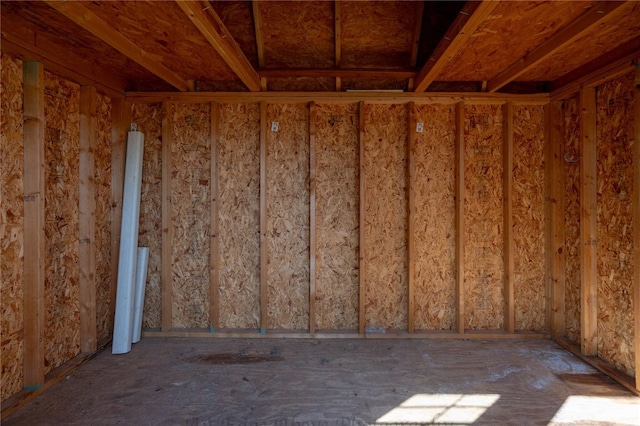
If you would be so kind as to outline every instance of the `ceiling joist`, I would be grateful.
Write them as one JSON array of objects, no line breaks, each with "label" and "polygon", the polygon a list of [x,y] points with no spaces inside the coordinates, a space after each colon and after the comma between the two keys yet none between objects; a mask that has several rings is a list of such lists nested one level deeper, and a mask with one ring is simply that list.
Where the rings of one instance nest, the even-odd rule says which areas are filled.
[{"label": "ceiling joist", "polygon": [[302,77],[315,78],[343,78],[356,79],[360,78],[367,79],[406,79],[415,77],[416,73],[413,69],[387,70],[365,69],[345,69],[337,68],[315,69],[303,69],[288,68],[284,69],[267,69],[259,70],[258,73],[262,78],[298,78]]},{"label": "ceiling joist", "polygon": [[24,60],[42,62],[46,69],[77,82],[82,85],[92,86],[111,97],[118,98],[123,97],[126,86],[125,79],[107,72],[102,68],[96,67],[94,63],[80,56],[64,50],[60,50],[56,43],[32,24],[16,16],[12,16],[11,19],[3,19],[2,26],[2,50],[11,52]]},{"label": "ceiling joist", "polygon": [[[257,0],[252,0],[252,9],[254,25],[254,30],[256,42],[256,47],[258,59],[258,64],[260,68],[264,67],[264,43],[262,25],[262,16],[259,3]],[[262,91],[267,91],[267,83],[265,78],[261,78],[260,82]]]},{"label": "ceiling joist", "polygon": [[120,33],[110,24],[106,22],[89,10],[80,2],[65,2],[46,0],[47,4],[74,22],[149,71],[181,91],[189,91],[190,87],[187,81],[155,59],[150,54]]},{"label": "ceiling joist", "polygon": [[554,34],[548,39],[488,82],[487,89],[490,92],[495,92],[550,56],[557,51],[583,34],[607,16],[621,7],[626,2],[599,1],[592,7],[578,18]]},{"label": "ceiling joist", "polygon": [[176,3],[183,11],[222,58],[226,63],[236,74],[245,85],[252,91],[261,91],[261,85],[259,76],[213,8],[207,2],[199,1],[178,1]]},{"label": "ceiling joist", "polygon": [[477,28],[485,21],[500,2],[486,0],[481,2],[467,2],[450,27],[443,38],[437,46],[434,52],[420,71],[415,80],[415,92],[424,92],[432,82],[436,80],[442,70],[456,55],[464,46],[471,37]]},{"label": "ceiling joist", "polygon": [[[415,21],[414,31],[412,43],[411,62],[411,67],[416,67],[417,63],[417,58],[419,49],[422,24],[424,12],[424,1],[420,1],[416,2]],[[413,90],[414,80],[410,77],[408,87],[409,91]]]},{"label": "ceiling joist", "polygon": [[[335,0],[334,5],[334,40],[335,46],[335,65],[339,68],[341,64],[341,48],[342,30],[340,0]],[[342,82],[340,76],[336,76],[336,91],[342,91]]]}]

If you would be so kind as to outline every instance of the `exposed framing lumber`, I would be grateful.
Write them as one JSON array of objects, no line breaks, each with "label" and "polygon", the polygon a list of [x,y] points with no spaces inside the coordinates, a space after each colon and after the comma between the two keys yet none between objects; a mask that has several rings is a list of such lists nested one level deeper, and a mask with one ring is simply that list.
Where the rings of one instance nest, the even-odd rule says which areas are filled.
[{"label": "exposed framing lumber", "polygon": [[504,229],[503,233],[504,291],[504,328],[507,333],[515,333],[515,318],[514,295],[515,278],[514,257],[515,250],[513,234],[513,103],[507,102],[503,107],[503,225]]},{"label": "exposed framing lumber", "polygon": [[359,334],[364,335],[366,322],[366,313],[365,309],[366,299],[366,287],[365,272],[366,264],[365,260],[366,246],[365,221],[366,206],[365,205],[366,185],[365,176],[365,117],[364,113],[365,107],[365,102],[360,102],[359,105],[359,201],[359,303],[358,314]]},{"label": "exposed framing lumber", "polygon": [[[421,31],[424,12],[424,1],[415,2],[415,20],[416,18],[414,29],[412,44],[411,59],[410,64],[412,68],[415,68],[417,64],[417,58],[419,50],[420,40]],[[413,90],[414,82],[414,77],[408,79],[408,90],[411,91]]]},{"label": "exposed framing lumber", "polygon": [[267,102],[261,102],[260,105],[260,331],[262,334],[266,333],[268,317],[267,313],[268,281],[268,254],[267,219],[268,215],[267,206],[267,142]]},{"label": "exposed framing lumber", "polygon": [[444,68],[456,55],[464,46],[476,30],[490,15],[495,8],[500,2],[486,0],[481,2],[467,2],[442,39],[415,79],[415,92],[424,92],[429,86],[439,75]]},{"label": "exposed framing lumber", "polygon": [[62,2],[54,0],[46,0],[47,4],[86,30],[166,82],[181,91],[186,91],[190,90],[190,86],[186,80],[160,62],[154,59],[154,55],[146,51],[123,35],[111,24],[105,21],[88,9],[80,2]]},{"label": "exposed framing lumber", "polygon": [[564,189],[563,146],[562,103],[555,100],[545,107],[545,261],[547,301],[546,305],[547,327],[554,338],[565,337],[565,266],[564,243]]},{"label": "exposed framing lumber", "polygon": [[633,209],[633,241],[635,257],[636,260],[633,273],[634,308],[633,315],[635,326],[634,334],[635,362],[635,386],[637,391],[640,392],[640,265],[637,261],[640,257],[640,61],[636,61],[635,66],[634,97],[634,146],[633,150],[634,178]]},{"label": "exposed framing lumber", "polygon": [[579,100],[581,113],[580,118],[580,243],[581,269],[581,350],[583,355],[590,356],[597,356],[597,214],[597,190],[596,179],[597,175],[596,118],[596,88],[583,88],[580,93]]},{"label": "exposed framing lumber", "polygon": [[[341,9],[341,5],[340,0],[334,0],[334,29],[335,51],[335,66],[340,69],[341,63],[341,52],[342,28]],[[335,75],[336,87],[336,91],[339,92],[342,90],[342,76]]]},{"label": "exposed framing lumber", "polygon": [[456,231],[455,242],[456,274],[456,325],[458,333],[463,334],[465,331],[464,317],[465,319],[464,304],[464,235],[465,231],[464,226],[464,150],[465,146],[464,139],[464,104],[460,102],[456,104],[455,112],[456,132],[455,163],[456,182],[455,185],[455,227]]},{"label": "exposed framing lumber", "polygon": [[126,85],[125,79],[110,73],[106,70],[98,67],[92,62],[69,51],[63,50],[44,33],[35,27],[35,25],[15,15],[11,15],[10,18],[3,15],[2,26],[2,50],[13,54],[25,61],[39,61],[49,70],[61,76],[76,82],[81,85],[94,86],[100,91],[113,98],[122,98]]},{"label": "exposed framing lumber", "polygon": [[407,215],[407,251],[408,273],[408,303],[407,307],[408,311],[408,333],[414,333],[415,329],[415,165],[414,152],[415,154],[416,125],[417,121],[415,108],[415,104],[412,102],[408,104],[409,112],[407,154],[407,164],[406,187],[408,192]]},{"label": "exposed framing lumber", "polygon": [[[259,0],[252,0],[252,12],[254,24],[254,30],[256,41],[256,47],[258,59],[258,64],[260,68],[264,68],[264,42],[262,26],[262,16],[260,8]],[[266,92],[267,88],[267,79],[261,76],[260,81],[261,90]]]},{"label": "exposed framing lumber", "polygon": [[172,263],[172,253],[174,229],[173,224],[172,193],[172,148],[173,138],[171,126],[171,120],[172,104],[169,102],[164,102],[162,106],[162,150],[161,154],[162,160],[162,181],[161,188],[162,196],[161,215],[162,227],[161,272],[161,327],[162,331],[169,331],[172,327],[173,282]]},{"label": "exposed framing lumber", "polygon": [[317,69],[301,68],[297,69],[293,68],[285,69],[261,69],[257,74],[263,78],[295,78],[299,77],[320,78],[358,78],[381,79],[385,78],[390,79],[405,79],[414,77],[417,73],[412,69],[382,69],[378,70],[372,69],[351,69],[331,68]]},{"label": "exposed framing lumber", "polygon": [[96,114],[97,96],[95,87],[89,86],[81,86],[80,90],[79,167],[79,240],[80,247],[79,254],[79,294],[80,316],[80,346],[81,352],[86,353],[94,352],[97,348],[96,301],[96,259],[95,236],[96,220],[95,159],[94,155],[96,144]]},{"label": "exposed framing lumber", "polygon": [[316,311],[316,255],[317,257],[316,237],[316,143],[315,138],[316,132],[315,128],[317,120],[317,113],[315,103],[311,102],[309,106],[309,142],[310,146],[309,155],[309,197],[310,203],[309,207],[310,229],[310,234],[309,285],[309,331],[311,335],[315,335]]},{"label": "exposed framing lumber", "polygon": [[509,67],[488,82],[487,88],[489,92],[495,92],[550,56],[554,53],[580,36],[610,14],[619,9],[626,2],[600,1],[579,17],[555,33],[544,42],[522,57]]},{"label": "exposed framing lumber", "polygon": [[557,100],[569,97],[578,92],[582,86],[596,86],[602,84],[604,81],[632,70],[633,66],[633,60],[640,57],[640,36],[639,36],[605,53],[599,57],[584,65],[562,76],[550,83],[551,98]]},{"label": "exposed framing lumber", "polygon": [[125,164],[127,129],[131,121],[131,105],[126,101],[122,99],[112,99],[111,120],[112,118],[111,143],[112,152],[111,163],[111,280],[110,305],[112,308],[109,312],[109,324],[113,324],[114,320],[117,284],[119,260],[121,230]]},{"label": "exposed framing lumber", "polygon": [[44,79],[44,66],[37,62],[23,62],[24,122],[24,246],[24,273],[23,277],[24,289],[24,387],[30,390],[36,389],[44,384],[45,374],[44,322],[45,318],[44,292],[45,288],[45,186],[44,182],[45,144]]},{"label": "exposed framing lumber", "polygon": [[252,91],[260,91],[261,87],[260,78],[251,64],[244,54],[231,34],[213,8],[205,1],[193,1],[189,0],[175,2],[183,11],[221,57],[247,87]]},{"label": "exposed framing lumber", "polygon": [[218,102],[211,103],[210,127],[211,131],[210,136],[210,225],[210,299],[209,315],[210,319],[210,331],[214,332],[220,329],[219,316],[219,294],[220,272],[219,239],[219,177],[218,166],[220,110]]}]

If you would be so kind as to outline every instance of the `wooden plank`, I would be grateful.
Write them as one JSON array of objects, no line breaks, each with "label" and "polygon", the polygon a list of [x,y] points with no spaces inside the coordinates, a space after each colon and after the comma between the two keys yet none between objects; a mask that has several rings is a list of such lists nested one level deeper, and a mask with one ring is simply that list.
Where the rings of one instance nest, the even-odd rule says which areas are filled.
[{"label": "wooden plank", "polygon": [[632,230],[633,234],[634,258],[637,260],[634,264],[633,279],[634,307],[633,315],[635,326],[634,335],[635,363],[635,388],[640,393],[640,262],[637,261],[640,257],[640,61],[636,60],[635,65],[634,98],[634,150],[633,148],[634,180],[633,186],[635,189],[633,195],[633,223]]},{"label": "wooden plank", "polygon": [[[264,68],[264,40],[262,26],[262,14],[260,8],[260,4],[258,0],[252,0],[252,13],[254,25],[254,32],[256,40],[256,46],[258,61],[259,68]],[[267,82],[266,78],[260,78],[261,90],[266,92],[267,88]]]},{"label": "wooden plank", "polygon": [[162,171],[162,242],[161,265],[161,297],[162,301],[161,318],[161,329],[166,332],[172,328],[172,293],[173,281],[172,254],[173,236],[174,232],[173,225],[172,192],[172,186],[171,182],[172,172],[172,137],[171,120],[172,104],[169,102],[164,102],[162,108],[162,151],[161,155]]},{"label": "wooden plank", "polygon": [[325,78],[330,77],[356,79],[405,79],[415,77],[417,73],[412,69],[358,69],[336,68],[324,68],[320,69],[316,68],[311,69],[307,68],[281,68],[273,69],[262,69],[258,71],[258,75],[263,78]]},{"label": "wooden plank", "polygon": [[514,281],[515,280],[514,255],[515,250],[513,232],[513,103],[507,102],[503,107],[503,201],[503,222],[504,230],[503,234],[504,248],[503,252],[504,260],[504,329],[509,333],[515,333]]},{"label": "wooden plank", "polygon": [[[411,59],[411,67],[415,68],[417,64],[417,58],[419,50],[420,42],[420,38],[421,34],[424,11],[424,2],[420,1],[415,3],[416,8],[415,11],[415,22],[413,38],[412,46]],[[408,83],[408,90],[412,92],[414,85],[414,78],[409,78]]]},{"label": "wooden plank", "polygon": [[[335,65],[338,69],[341,64],[342,45],[341,41],[342,37],[342,22],[341,5],[340,0],[334,0],[334,22],[335,56]],[[336,75],[336,91],[341,91],[341,77]]]},{"label": "wooden plank", "polygon": [[267,129],[267,102],[261,102],[260,105],[260,331],[262,334],[266,333],[268,315],[267,308],[268,280],[268,258],[267,221],[268,214],[267,207],[267,189],[266,185],[267,179],[267,145],[266,141]]},{"label": "wooden plank", "polygon": [[366,208],[365,197],[366,189],[364,153],[365,155],[365,117],[364,113],[365,103],[360,101],[359,106],[359,166],[360,170],[359,177],[359,185],[360,189],[359,198],[359,288],[359,303],[358,314],[359,334],[364,335],[366,322],[365,309],[366,292],[365,271],[365,252],[366,248],[365,243],[365,214]]},{"label": "wooden plank", "polygon": [[97,349],[96,302],[96,249],[95,245],[96,217],[95,159],[94,154],[96,147],[96,111],[97,99],[96,88],[91,86],[80,86],[80,130],[79,173],[80,177],[79,196],[79,241],[80,245],[79,256],[80,342],[80,350],[85,353],[93,352]]},{"label": "wooden plank", "polygon": [[244,54],[231,34],[215,11],[213,7],[206,2],[202,1],[180,1],[175,3],[178,5],[227,64],[236,74],[245,85],[252,91],[260,91],[261,87],[260,78],[251,64]]},{"label": "wooden plank", "polygon": [[42,62],[45,67],[50,71],[83,85],[95,85],[98,90],[113,98],[122,98],[126,85],[125,79],[112,73],[108,70],[98,68],[90,61],[67,50],[63,50],[42,31],[28,21],[13,15],[9,18],[3,19],[2,26],[2,51],[14,54],[22,60]]},{"label": "wooden plank", "polygon": [[215,102],[211,104],[211,123],[210,146],[211,151],[210,176],[211,187],[210,202],[210,224],[211,228],[210,233],[211,238],[210,261],[210,309],[209,314],[211,331],[215,332],[220,329],[219,291],[220,281],[219,229],[218,195],[219,191],[218,157],[220,131],[220,108],[219,104]]},{"label": "wooden plank", "polygon": [[24,386],[28,389],[36,389],[44,384],[45,370],[44,326],[45,322],[44,286],[45,280],[45,214],[44,154],[45,138],[44,88],[44,73],[43,64],[36,62],[23,62],[24,110],[24,242],[24,266],[24,282]]},{"label": "wooden plank", "polygon": [[408,329],[409,333],[415,332],[415,230],[415,212],[416,208],[415,203],[415,161],[414,156],[415,152],[416,128],[417,122],[415,105],[412,101],[408,106],[409,110],[407,156],[407,183],[406,185],[408,193],[407,214],[407,250],[408,272],[408,303],[407,307],[408,311]]},{"label": "wooden plank", "polygon": [[458,333],[463,334],[465,325],[464,300],[464,198],[465,194],[464,169],[464,104],[461,102],[456,105],[455,115],[456,129],[456,161],[455,207],[456,213],[455,221],[456,235],[455,239],[456,275],[456,299],[457,305],[456,320]]},{"label": "wooden plank", "polygon": [[597,174],[596,111],[596,88],[585,88],[581,90],[579,100],[581,113],[580,118],[580,217],[581,295],[581,350],[584,356],[597,356],[597,229],[597,189],[596,178]]},{"label": "wooden plank", "polygon": [[317,254],[316,233],[316,150],[315,143],[317,115],[315,103],[311,102],[309,106],[309,142],[310,146],[309,157],[309,189],[310,203],[309,207],[310,225],[310,243],[309,296],[309,330],[312,335],[315,333],[316,315],[316,258]]},{"label": "wooden plank", "polygon": [[555,339],[565,335],[565,314],[564,310],[565,300],[564,227],[564,187],[563,144],[562,105],[560,101],[554,101],[545,108],[545,263],[547,290],[547,328]]},{"label": "wooden plank", "polygon": [[431,56],[422,68],[415,79],[415,92],[424,92],[429,86],[439,75],[444,68],[462,49],[466,43],[473,35],[476,30],[490,15],[495,8],[500,2],[496,1],[485,1],[479,2],[467,2],[448,30],[445,35],[439,43]]},{"label": "wooden plank", "polygon": [[614,49],[604,53],[599,57],[575,70],[573,70],[559,78],[551,82],[549,86],[552,98],[559,100],[559,98],[571,96],[579,91],[582,85],[586,85],[591,86],[590,80],[603,78],[613,74],[615,75],[620,67],[628,69],[633,67],[633,60],[640,56],[640,36],[635,38]]},{"label": "wooden plank", "polygon": [[609,14],[619,9],[626,2],[600,1],[578,18],[555,33],[544,42],[536,47],[488,82],[487,88],[489,92],[495,92],[553,54],[564,46],[576,39],[598,23]]},{"label": "wooden plank", "polygon": [[152,73],[181,91],[188,91],[190,87],[186,80],[154,58],[154,55],[144,50],[119,32],[115,28],[112,24],[106,22],[92,12],[79,2],[63,2],[48,0],[47,4],[77,24],[117,50]]}]

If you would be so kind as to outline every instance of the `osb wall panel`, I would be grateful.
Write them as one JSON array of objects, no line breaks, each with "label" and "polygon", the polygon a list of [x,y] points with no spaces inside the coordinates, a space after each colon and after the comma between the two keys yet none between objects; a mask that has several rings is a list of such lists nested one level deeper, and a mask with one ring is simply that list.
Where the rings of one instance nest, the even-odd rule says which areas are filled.
[{"label": "osb wall panel", "polygon": [[326,105],[316,105],[315,138],[316,174],[316,329],[354,329],[358,327],[359,263],[359,154],[358,104]]},{"label": "osb wall panel", "polygon": [[23,182],[23,90],[22,86],[23,78],[22,62],[2,53],[0,61],[0,101],[2,114],[0,116],[0,191],[0,225],[0,313],[1,371],[0,400],[4,400],[22,389],[23,373],[23,265],[23,228],[24,207],[23,196],[24,191]]},{"label": "osb wall panel", "polygon": [[110,321],[110,311],[115,308],[111,305],[111,209],[109,201],[111,197],[111,98],[98,94],[98,99],[96,113],[96,148],[94,152],[95,170],[95,196],[96,200],[95,221],[96,275],[96,319],[98,341],[109,336],[112,330],[112,325]]},{"label": "osb wall panel", "polygon": [[465,206],[464,211],[465,231],[464,242],[465,248],[464,271],[465,329],[501,329],[503,322],[503,207],[502,110],[500,106],[465,105],[464,131],[465,145]]},{"label": "osb wall panel", "polygon": [[580,130],[578,97],[574,97],[565,101],[564,106],[564,156],[570,161],[564,161],[565,187],[565,210],[564,214],[565,220],[565,309],[566,333],[568,339],[574,343],[580,343],[580,229],[579,164],[578,160],[580,153],[579,141],[580,137]]},{"label": "osb wall panel", "polygon": [[634,166],[632,157],[634,120],[633,72],[605,84],[598,89],[597,106],[597,152],[598,216],[597,220],[598,250],[597,264],[598,276],[598,355],[629,374],[634,376],[634,358],[633,269],[638,260],[633,260],[632,218],[633,170]]},{"label": "osb wall panel", "polygon": [[[269,257],[267,276],[267,328],[276,329],[308,329],[309,295],[309,191],[308,187],[309,167],[309,115],[308,106],[303,104],[289,105],[268,105],[267,154],[267,234]],[[271,122],[279,122],[279,131],[271,131]]]},{"label": "osb wall panel", "polygon": [[172,325],[176,327],[197,328],[204,328],[209,326],[210,284],[209,255],[210,249],[210,104],[173,104],[171,110],[170,123],[173,135],[172,142],[172,173],[171,192],[174,234],[172,247],[173,307]]},{"label": "osb wall panel", "polygon": [[136,123],[138,131],[144,132],[144,145],[140,211],[139,234],[138,245],[142,247],[149,247],[149,259],[145,292],[143,323],[143,328],[159,328],[161,324],[161,284],[160,280],[162,231],[161,227],[162,167],[161,155],[162,149],[162,104],[132,104],[131,117],[132,123]]},{"label": "osb wall panel", "polygon": [[515,329],[520,330],[535,330],[540,331],[546,328],[545,319],[546,315],[545,300],[546,296],[544,262],[544,106],[514,106],[513,139],[513,191],[512,195],[514,254],[514,287]]},{"label": "osb wall panel", "polygon": [[45,373],[49,372],[78,354],[80,349],[79,322],[79,291],[78,240],[79,226],[78,222],[79,178],[79,86],[45,72],[45,117],[46,121],[45,138],[45,248],[46,255],[45,275]]},{"label": "osb wall panel", "polygon": [[260,119],[260,104],[221,104],[219,108],[218,169],[219,267],[219,320],[221,328],[240,329],[259,329],[260,311]]},{"label": "osb wall panel", "polygon": [[415,329],[450,329],[455,327],[456,300],[455,259],[455,118],[454,106],[449,105],[417,105],[415,111],[417,122],[424,123],[424,133],[415,133],[414,159],[415,171],[414,187],[415,247],[414,297],[415,307]]},{"label": "osb wall panel", "polygon": [[406,225],[407,220],[406,173],[406,154],[408,114],[406,105],[372,105],[365,105],[365,150],[364,154],[365,194],[365,305],[366,327],[386,329],[407,329],[407,300],[408,294]]}]

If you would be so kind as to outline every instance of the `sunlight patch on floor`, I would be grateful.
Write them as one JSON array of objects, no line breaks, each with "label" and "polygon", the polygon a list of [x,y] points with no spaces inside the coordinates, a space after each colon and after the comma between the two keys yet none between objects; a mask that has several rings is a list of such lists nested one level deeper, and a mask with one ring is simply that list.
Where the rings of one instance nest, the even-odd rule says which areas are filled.
[{"label": "sunlight patch on floor", "polygon": [[626,397],[608,397],[586,396],[569,396],[557,412],[551,421],[551,424],[574,424],[578,422],[605,423],[609,425],[640,425],[640,398],[632,396]]},{"label": "sunlight patch on floor", "polygon": [[407,423],[450,424],[471,425],[490,407],[501,397],[497,394],[416,394],[385,414],[376,421],[376,425]]}]

